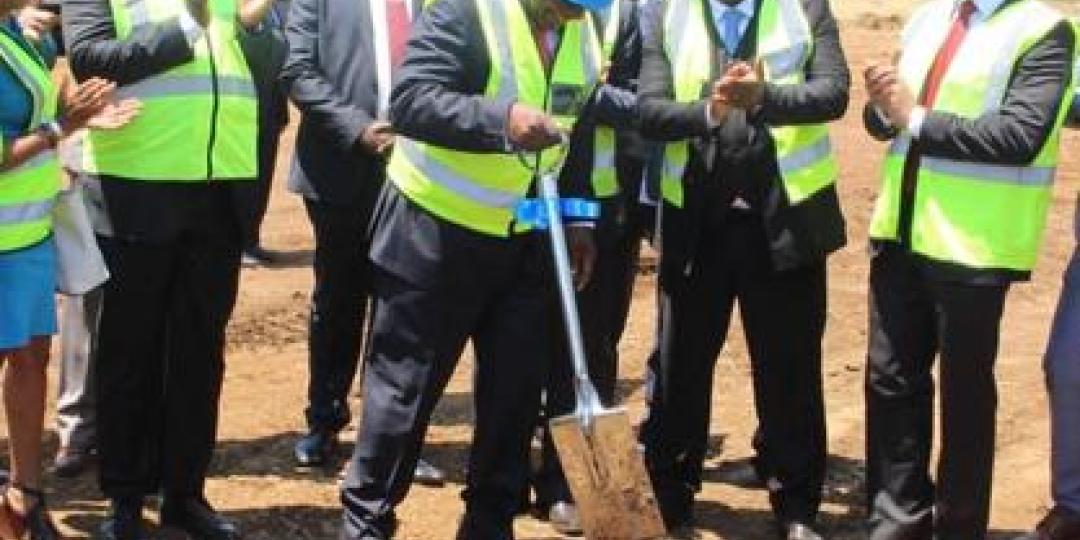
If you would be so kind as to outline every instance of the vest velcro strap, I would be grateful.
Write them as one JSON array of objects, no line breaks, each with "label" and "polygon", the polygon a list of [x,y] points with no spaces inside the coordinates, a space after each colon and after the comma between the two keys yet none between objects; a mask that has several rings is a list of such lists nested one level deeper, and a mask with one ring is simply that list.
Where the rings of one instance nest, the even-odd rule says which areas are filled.
[{"label": "vest velcro strap", "polygon": [[[132,98],[149,99],[165,97],[210,95],[215,92],[215,79],[202,74],[186,76],[163,76],[150,78],[128,85],[121,87],[117,90],[117,95],[122,98]],[[216,81],[216,91],[218,95],[250,98],[255,99],[255,90],[251,81],[242,77],[224,76],[217,76]]]},{"label": "vest velcro strap", "polygon": [[781,171],[786,172],[791,172],[800,170],[813,165],[832,156],[832,148],[829,138],[826,136],[817,142],[794,153],[778,158],[778,165]]},{"label": "vest velcro strap", "polygon": [[1043,187],[1052,185],[1056,171],[1056,167],[1016,166],[957,161],[939,158],[922,157],[921,169],[941,174],[983,181],[1037,187]]},{"label": "vest velcro strap", "polygon": [[12,225],[40,220],[44,219],[50,215],[55,201],[51,198],[47,200],[3,206],[0,206],[0,225]]},{"label": "vest velcro strap", "polygon": [[428,158],[427,153],[418,147],[416,143],[406,138],[398,138],[394,151],[399,152],[431,181],[454,193],[483,205],[493,208],[512,209],[521,201],[522,197],[519,193],[497,190],[482,186],[466,178],[463,178],[454,171],[441,164],[435,159]]},{"label": "vest velcro strap", "polygon": [[[547,213],[546,200],[534,198],[521,200],[515,208],[515,220],[518,224],[530,226],[537,229],[546,229],[549,225],[549,217]],[[582,221],[596,221],[600,216],[600,205],[595,201],[578,198],[559,198],[559,209],[561,217]]]}]

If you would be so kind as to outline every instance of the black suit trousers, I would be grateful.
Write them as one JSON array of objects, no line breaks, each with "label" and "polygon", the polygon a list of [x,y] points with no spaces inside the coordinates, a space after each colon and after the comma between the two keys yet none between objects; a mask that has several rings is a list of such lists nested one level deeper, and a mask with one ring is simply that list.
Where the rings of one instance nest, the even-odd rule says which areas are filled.
[{"label": "black suit trousers", "polygon": [[[459,540],[511,540],[512,522],[528,478],[529,444],[539,409],[540,388],[546,375],[548,335],[546,302],[552,282],[547,269],[545,238],[536,233],[506,238],[489,237],[443,221],[408,202],[391,187],[391,207],[376,227],[376,239],[386,235],[396,260],[391,265],[376,258],[373,277],[373,320],[363,388],[363,409],[357,443],[342,491],[345,518],[340,538],[350,540],[388,539],[395,506],[405,498],[432,413],[451,377],[468,339],[473,343],[475,360],[473,395],[476,416],[464,494],[466,509]],[[407,276],[387,268],[394,265],[409,269],[426,268],[430,273]]]},{"label": "black suit trousers", "polygon": [[[282,126],[275,122],[263,122],[261,116],[257,137],[257,176],[255,182],[235,182],[234,198],[240,229],[243,250],[250,250],[260,246],[260,230],[267,211],[274,177],[276,160],[278,153],[279,142]],[[264,115],[266,111],[260,111],[260,115]]]},{"label": "black suit trousers", "polygon": [[[935,539],[940,540],[983,540],[987,533],[993,464],[997,397],[994,373],[1000,322],[1008,285],[982,286],[928,279],[921,262],[903,248],[888,246],[874,256],[870,276],[870,326],[866,396],[867,418],[867,498],[871,540]],[[934,360],[938,354],[942,440],[935,486],[929,475],[933,432],[935,386],[932,376]]]},{"label": "black suit trousers", "polygon": [[[162,491],[167,495],[201,496],[215,443],[219,401],[224,369],[223,353],[225,329],[235,302],[239,273],[240,244],[235,219],[226,197],[221,197],[221,204],[207,206],[190,220],[191,225],[172,239],[150,242],[124,237],[98,237],[112,277],[105,285],[99,332],[99,351],[97,368],[100,469],[101,490],[110,498],[137,497]],[[227,185],[209,189],[227,197]]]},{"label": "black suit trousers", "polygon": [[[818,509],[824,478],[826,455],[826,433],[821,366],[821,347],[826,315],[826,268],[824,262],[781,273],[773,270],[761,216],[731,211],[703,230],[692,263],[680,271],[662,270],[659,352],[649,411],[640,436],[646,447],[646,459],[666,522],[674,526],[690,520],[693,493],[700,489],[709,433],[712,386],[716,360],[726,338],[735,301],[738,301],[752,366],[754,398],[760,421],[763,457],[774,485],[769,498],[778,519],[813,521]],[[666,205],[664,214],[681,211]]]},{"label": "black suit trousers", "polygon": [[358,368],[371,283],[371,264],[368,258],[370,222],[374,197],[366,204],[341,206],[304,199],[305,207],[313,228],[315,238],[314,271],[315,279],[309,323],[309,371],[308,404],[305,414],[310,429],[338,431],[348,424],[350,417],[347,398]]}]

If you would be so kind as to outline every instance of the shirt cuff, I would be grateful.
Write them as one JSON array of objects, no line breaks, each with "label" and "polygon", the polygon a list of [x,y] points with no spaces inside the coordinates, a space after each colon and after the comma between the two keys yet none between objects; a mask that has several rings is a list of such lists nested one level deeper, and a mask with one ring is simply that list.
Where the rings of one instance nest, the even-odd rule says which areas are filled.
[{"label": "shirt cuff", "polygon": [[909,134],[915,139],[919,139],[927,113],[927,108],[920,106],[916,106],[911,111],[907,127]]},{"label": "shirt cuff", "polygon": [[203,36],[204,30],[194,18],[189,13],[185,12],[179,16],[179,24],[189,46],[194,47],[196,42]]},{"label": "shirt cuff", "polygon": [[711,111],[711,107],[707,103],[705,107],[705,113],[706,125],[710,130],[719,126],[722,123],[713,118]]}]

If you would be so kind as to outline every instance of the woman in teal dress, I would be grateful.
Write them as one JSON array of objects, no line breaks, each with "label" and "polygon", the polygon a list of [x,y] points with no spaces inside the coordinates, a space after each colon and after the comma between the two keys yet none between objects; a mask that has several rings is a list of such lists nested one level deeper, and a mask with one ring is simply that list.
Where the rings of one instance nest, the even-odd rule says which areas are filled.
[{"label": "woman in teal dress", "polygon": [[56,262],[52,238],[51,209],[62,178],[54,151],[58,140],[69,132],[82,127],[111,101],[114,85],[104,80],[91,80],[66,92],[62,114],[58,110],[58,93],[46,61],[20,29],[14,15],[25,6],[27,0],[0,0],[0,130],[3,146],[0,156],[0,360],[3,364],[3,402],[7,418],[11,465],[10,482],[0,499],[0,539],[54,540],[60,537],[46,510],[42,490],[41,465],[47,365],[51,335],[57,330],[54,297]]}]

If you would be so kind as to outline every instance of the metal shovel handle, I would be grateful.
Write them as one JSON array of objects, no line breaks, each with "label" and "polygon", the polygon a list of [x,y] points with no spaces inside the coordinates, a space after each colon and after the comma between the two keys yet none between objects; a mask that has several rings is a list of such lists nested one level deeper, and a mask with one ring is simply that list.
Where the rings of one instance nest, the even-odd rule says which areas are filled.
[{"label": "metal shovel handle", "polygon": [[556,177],[556,173],[548,173],[540,176],[540,193],[548,219],[548,224],[558,286],[574,372],[575,382],[576,408],[574,412],[586,431],[591,429],[594,417],[602,412],[602,405],[589,375],[571,271],[566,238],[563,228]]}]

